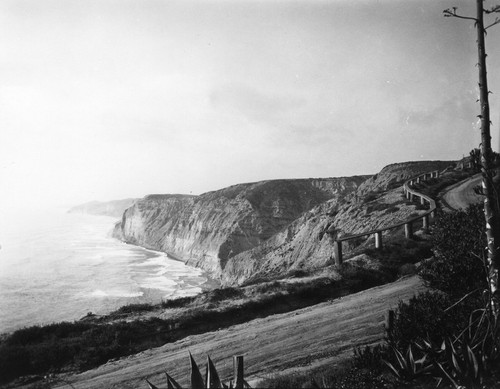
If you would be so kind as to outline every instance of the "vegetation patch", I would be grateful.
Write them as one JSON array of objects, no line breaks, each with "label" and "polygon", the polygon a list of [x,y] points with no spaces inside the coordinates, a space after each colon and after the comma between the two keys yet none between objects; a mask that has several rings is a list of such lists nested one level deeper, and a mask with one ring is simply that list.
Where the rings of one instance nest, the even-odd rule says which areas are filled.
[{"label": "vegetation patch", "polygon": [[339,281],[328,277],[317,278],[307,282],[272,282],[257,287],[262,294],[256,293],[251,289],[249,295],[254,294],[238,304],[219,306],[220,302],[242,297],[245,289],[230,288],[214,290],[195,297],[174,300],[170,303],[165,302],[154,308],[162,310],[164,305],[185,307],[180,315],[170,319],[150,318],[142,320],[123,321],[123,315],[127,312],[148,312],[155,306],[143,305],[132,305],[124,307],[108,317],[86,317],[84,321],[70,323],[65,322],[44,326],[34,326],[16,331],[0,342],[0,383],[5,383],[21,376],[66,371],[82,371],[101,365],[109,360],[129,355],[192,335],[215,330],[273,314],[288,312],[359,291],[388,281],[388,277],[382,277],[376,271],[360,270],[346,275],[344,279]]}]

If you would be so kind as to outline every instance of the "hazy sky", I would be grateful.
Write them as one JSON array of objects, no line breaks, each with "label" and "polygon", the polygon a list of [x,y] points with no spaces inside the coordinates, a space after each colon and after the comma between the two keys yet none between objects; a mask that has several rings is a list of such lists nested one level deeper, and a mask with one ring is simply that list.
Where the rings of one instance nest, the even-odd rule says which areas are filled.
[{"label": "hazy sky", "polygon": [[[254,1],[84,0],[0,0],[0,202],[2,207],[44,203],[78,204],[82,202],[144,196],[149,193],[200,193],[238,183],[279,178],[324,177],[375,173],[388,163],[425,159],[457,159],[479,144],[477,92],[477,50],[472,22],[442,17],[442,9],[457,5],[460,12],[474,14],[473,1],[407,0]],[[498,150],[500,111],[496,93],[500,94],[500,25],[489,30],[487,41],[494,136],[493,145]]]}]

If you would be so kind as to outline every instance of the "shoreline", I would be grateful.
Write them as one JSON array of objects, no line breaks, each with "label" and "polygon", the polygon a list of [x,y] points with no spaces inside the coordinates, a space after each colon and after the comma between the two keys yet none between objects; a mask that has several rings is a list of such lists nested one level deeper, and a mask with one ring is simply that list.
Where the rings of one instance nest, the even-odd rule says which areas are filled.
[{"label": "shoreline", "polygon": [[[168,252],[165,252],[125,242],[115,237],[111,237],[111,238],[123,244],[138,248],[161,257],[166,257],[167,259],[182,263],[187,267],[194,269],[200,272],[202,277],[203,277],[207,280],[204,283],[200,285],[202,292],[215,289],[221,287],[221,283],[215,279],[210,276],[208,272],[200,268],[194,267],[186,264],[186,262],[180,258]],[[153,256],[149,258],[153,258]]]},{"label": "shoreline", "polygon": [[[200,294],[220,287],[220,283],[213,279],[202,269],[192,267],[170,254],[136,245],[129,244],[113,237],[106,233],[103,238],[128,246],[124,249],[141,254],[140,262],[145,263],[156,258],[158,265],[152,265],[163,273],[160,277],[164,277],[166,281],[170,281],[168,261],[180,262],[188,268],[184,276],[182,269],[179,276],[177,267],[173,273],[172,282],[173,286],[171,290],[151,287],[148,282],[137,284],[139,295],[127,297],[103,294],[89,297],[89,301],[95,301],[95,304],[89,303],[88,310],[74,310],[72,315],[64,314],[65,310],[56,309],[54,305],[50,308],[55,314],[48,317],[35,317],[27,322],[18,323],[14,326],[8,325],[0,330],[0,341],[17,331],[26,328],[38,326],[42,327],[63,322],[77,322],[85,317],[85,313],[90,312],[97,316],[105,316],[125,306],[133,304],[159,304],[163,301],[172,300],[189,296],[196,296]],[[155,270],[144,268],[144,276],[158,277]],[[96,215],[87,215],[93,217],[106,218],[108,222],[113,219],[108,216]],[[95,293],[100,287],[96,285],[92,293]],[[66,216],[66,212],[61,215]]]}]

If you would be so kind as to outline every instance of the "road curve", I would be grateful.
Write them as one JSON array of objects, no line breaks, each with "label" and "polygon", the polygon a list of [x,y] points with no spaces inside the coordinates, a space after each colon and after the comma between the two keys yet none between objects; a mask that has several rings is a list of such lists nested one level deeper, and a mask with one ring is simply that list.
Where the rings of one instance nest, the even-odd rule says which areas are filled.
[{"label": "road curve", "polygon": [[[165,369],[182,385],[188,384],[189,368],[188,350],[192,353],[199,365],[204,365],[207,354],[213,359],[225,382],[232,376],[232,355],[245,355],[245,377],[252,384],[262,378],[272,375],[306,370],[325,365],[333,366],[344,358],[352,356],[354,346],[372,344],[381,341],[384,335],[383,327],[384,317],[388,309],[396,307],[399,301],[408,299],[424,288],[418,276],[409,278],[292,312],[270,316],[216,331],[188,337],[179,341],[111,362],[92,370],[65,378],[73,389],[110,388],[133,389],[148,388],[144,378],[161,387],[167,387],[164,373]],[[59,388],[71,388],[68,384]]]},{"label": "road curve", "polygon": [[452,186],[442,197],[444,201],[444,205],[456,210],[466,208],[471,204],[474,204],[483,201],[484,197],[476,194],[473,189],[476,186],[481,185],[481,175],[479,174],[458,183]]}]

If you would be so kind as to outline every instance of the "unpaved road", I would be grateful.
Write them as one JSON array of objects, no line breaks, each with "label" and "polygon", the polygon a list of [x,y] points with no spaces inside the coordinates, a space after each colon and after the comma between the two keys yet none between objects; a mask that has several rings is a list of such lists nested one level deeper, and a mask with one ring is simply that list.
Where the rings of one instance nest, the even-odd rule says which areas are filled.
[{"label": "unpaved road", "polygon": [[474,204],[479,202],[485,199],[481,196],[476,194],[473,189],[476,186],[481,184],[481,174],[472,177],[453,186],[443,195],[443,199],[446,205],[453,209],[459,210],[457,209],[467,208],[470,204]]},{"label": "unpaved road", "polygon": [[[189,374],[188,349],[200,366],[205,364],[206,355],[210,354],[222,376],[227,381],[232,375],[232,355],[245,355],[245,376],[248,381],[253,382],[267,376],[314,368],[324,365],[333,366],[341,360],[352,355],[354,346],[372,344],[380,341],[384,334],[383,327],[384,317],[388,309],[396,307],[400,300],[409,298],[425,287],[416,276],[296,311],[255,320],[218,331],[188,337],[182,340],[107,364],[81,374],[67,377],[67,381],[71,383],[75,389],[84,388],[135,388],[148,388],[143,378],[147,378],[162,389],[167,387],[164,374],[165,369],[180,383],[186,385]],[[69,384],[58,387],[70,388]]]}]

